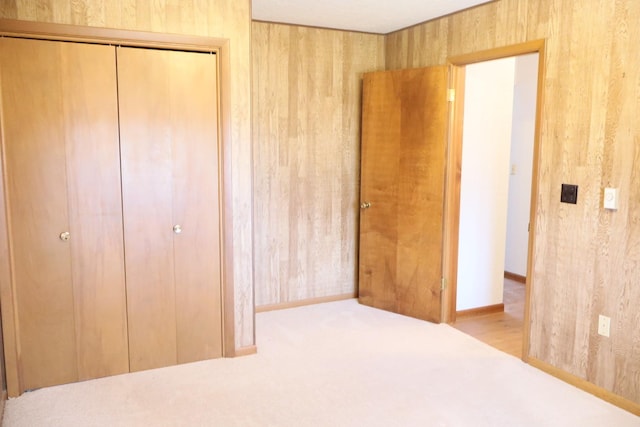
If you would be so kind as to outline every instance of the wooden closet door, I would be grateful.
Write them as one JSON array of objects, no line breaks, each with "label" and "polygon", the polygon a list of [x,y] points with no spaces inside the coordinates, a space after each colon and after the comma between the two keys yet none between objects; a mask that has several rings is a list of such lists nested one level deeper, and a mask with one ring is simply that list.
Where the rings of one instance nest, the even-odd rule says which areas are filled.
[{"label": "wooden closet door", "polygon": [[73,53],[65,58],[63,74],[69,77],[62,80],[63,90],[67,97],[65,111],[74,123],[66,128],[67,176],[68,200],[70,220],[72,266],[79,381],[129,372],[123,230],[116,72],[114,47],[65,43],[62,48]]},{"label": "wooden closet door", "polygon": [[183,363],[213,358],[222,357],[221,266],[219,164],[218,149],[216,56],[211,54],[175,52],[177,58],[171,60],[182,65],[172,73],[181,77],[174,77],[174,106],[180,113],[181,119],[175,121],[173,131],[173,223],[181,225],[181,234],[174,234],[174,257],[175,261],[176,295],[177,361]]},{"label": "wooden closet door", "polygon": [[123,190],[131,370],[135,371],[221,356],[220,242],[216,72],[216,58],[211,54],[128,48],[118,48],[118,56]]},{"label": "wooden closet door", "polygon": [[[0,59],[7,204],[20,360],[21,390],[126,372],[128,368],[121,206],[118,152],[118,135],[114,47],[83,44],[3,38],[0,42]],[[62,240],[60,234],[69,232],[70,240]]]}]

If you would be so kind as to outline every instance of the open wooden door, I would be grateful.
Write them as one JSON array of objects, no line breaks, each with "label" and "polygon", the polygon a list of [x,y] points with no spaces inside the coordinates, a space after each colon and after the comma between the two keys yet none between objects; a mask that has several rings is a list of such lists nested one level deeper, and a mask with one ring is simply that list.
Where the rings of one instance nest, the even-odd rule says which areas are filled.
[{"label": "open wooden door", "polygon": [[361,202],[359,280],[359,300],[362,304],[433,322],[441,322],[441,293],[445,173],[448,115],[447,88],[448,84],[448,69],[445,65],[428,68],[368,73],[364,78],[361,168]]}]

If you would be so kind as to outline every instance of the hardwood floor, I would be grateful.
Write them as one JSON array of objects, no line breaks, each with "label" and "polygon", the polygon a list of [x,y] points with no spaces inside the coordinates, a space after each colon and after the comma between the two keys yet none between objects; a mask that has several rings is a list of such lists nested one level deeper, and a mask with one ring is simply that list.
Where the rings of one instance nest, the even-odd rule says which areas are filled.
[{"label": "hardwood floor", "polygon": [[504,312],[465,318],[455,322],[452,326],[502,351],[520,358],[522,357],[522,344],[524,309],[525,295],[525,285],[510,279],[505,278],[504,289]]}]

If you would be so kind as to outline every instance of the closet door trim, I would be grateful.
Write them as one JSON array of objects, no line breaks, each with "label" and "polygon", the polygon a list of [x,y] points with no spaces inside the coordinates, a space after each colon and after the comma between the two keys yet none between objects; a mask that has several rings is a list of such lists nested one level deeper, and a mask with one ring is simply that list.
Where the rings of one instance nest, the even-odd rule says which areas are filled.
[{"label": "closet door trim", "polygon": [[[232,211],[231,135],[230,96],[230,51],[228,39],[208,37],[145,32],[14,20],[0,19],[0,36],[16,37],[113,45],[215,53],[218,58],[218,118],[220,205],[221,266],[222,286],[222,345],[224,357],[233,357],[238,355],[235,348],[234,329],[233,239],[234,221]],[[2,326],[8,396],[17,398],[24,390],[20,369],[20,351],[16,328],[15,293],[11,268],[11,254],[9,248],[9,232],[6,214],[7,208],[5,200],[7,179],[3,152],[2,155],[2,184],[0,188],[0,307],[2,311]],[[4,148],[2,126],[0,122],[0,142]]]}]

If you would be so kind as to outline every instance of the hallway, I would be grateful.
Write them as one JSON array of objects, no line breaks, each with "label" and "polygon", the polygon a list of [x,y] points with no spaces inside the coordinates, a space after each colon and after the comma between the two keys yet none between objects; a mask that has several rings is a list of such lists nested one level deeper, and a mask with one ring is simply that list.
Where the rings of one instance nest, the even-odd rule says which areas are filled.
[{"label": "hallway", "polygon": [[457,329],[482,341],[502,351],[517,357],[522,358],[523,321],[524,317],[525,285],[516,281],[504,278],[504,312],[465,318],[455,322],[452,326]]}]

